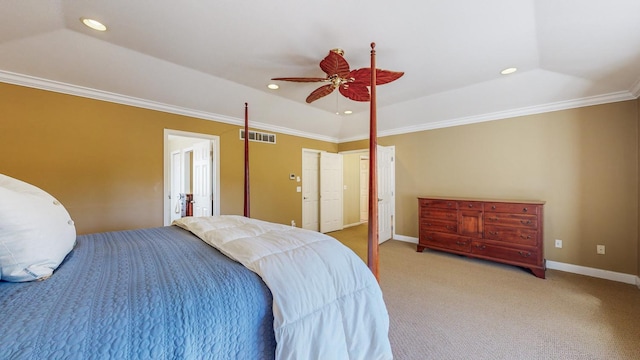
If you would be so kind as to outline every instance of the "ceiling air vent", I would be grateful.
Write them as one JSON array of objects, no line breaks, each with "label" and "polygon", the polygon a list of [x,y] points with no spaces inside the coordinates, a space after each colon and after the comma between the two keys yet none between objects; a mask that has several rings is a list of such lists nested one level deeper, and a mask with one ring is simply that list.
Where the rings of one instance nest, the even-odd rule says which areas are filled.
[{"label": "ceiling air vent", "polygon": [[[258,142],[274,144],[276,143],[276,134],[272,134],[268,133],[253,131],[249,130],[249,141],[253,141]],[[245,138],[245,133],[244,129],[240,129],[240,140],[244,140]]]}]

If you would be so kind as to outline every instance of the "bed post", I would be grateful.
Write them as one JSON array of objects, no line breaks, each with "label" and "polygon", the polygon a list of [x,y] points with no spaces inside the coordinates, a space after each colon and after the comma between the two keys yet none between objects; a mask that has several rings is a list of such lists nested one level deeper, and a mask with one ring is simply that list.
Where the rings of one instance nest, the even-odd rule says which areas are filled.
[{"label": "bed post", "polygon": [[249,171],[249,138],[248,115],[248,103],[245,102],[245,109],[244,138],[244,201],[244,217],[250,217],[250,194]]},{"label": "bed post", "polygon": [[379,238],[378,229],[378,201],[377,178],[377,129],[376,106],[376,76],[375,53],[375,43],[371,42],[371,76],[370,123],[369,148],[369,190],[368,223],[368,267],[379,282],[378,267],[379,262],[378,259]]}]

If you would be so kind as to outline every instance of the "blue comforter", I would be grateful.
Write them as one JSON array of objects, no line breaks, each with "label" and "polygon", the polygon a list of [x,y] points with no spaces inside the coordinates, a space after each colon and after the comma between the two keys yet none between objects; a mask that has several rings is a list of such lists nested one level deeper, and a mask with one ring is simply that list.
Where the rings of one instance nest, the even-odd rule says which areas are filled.
[{"label": "blue comforter", "polygon": [[79,236],[75,247],[51,278],[41,282],[15,283],[0,282],[0,359],[272,359],[275,349],[271,293],[259,276],[223,255],[185,230],[173,226],[167,227],[95,234]]}]

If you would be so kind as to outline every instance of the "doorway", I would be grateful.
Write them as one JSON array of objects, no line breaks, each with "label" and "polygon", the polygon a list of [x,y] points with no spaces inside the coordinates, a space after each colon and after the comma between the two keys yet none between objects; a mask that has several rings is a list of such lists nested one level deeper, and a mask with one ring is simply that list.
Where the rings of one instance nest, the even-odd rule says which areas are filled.
[{"label": "doorway", "polygon": [[[358,150],[329,155],[339,155],[342,169],[339,176],[336,168],[329,172],[325,171],[325,176],[333,177],[341,195],[339,207],[333,207],[325,204],[325,198],[329,196],[335,202],[337,194],[324,191],[320,188],[325,185],[322,181],[322,170],[321,157],[323,152],[317,150],[303,149],[302,164],[302,187],[303,197],[302,212],[303,228],[311,230],[325,232],[322,228],[323,216],[328,218],[334,228],[328,231],[338,230],[348,226],[360,224],[368,220],[368,183],[369,163],[368,150]],[[378,187],[379,241],[384,242],[392,237],[395,226],[395,146],[386,147],[378,146]],[[336,224],[334,217],[340,215],[340,223]]]},{"label": "doorway", "polygon": [[[344,207],[345,227],[358,225],[368,221],[369,189],[369,153],[367,149],[342,152],[345,164],[344,173]],[[383,242],[392,238],[395,222],[395,146],[378,146],[377,151],[378,209],[379,241]]]},{"label": "doorway", "polygon": [[[173,220],[186,215],[195,216],[203,216],[218,215],[220,211],[220,165],[219,156],[220,142],[218,136],[165,129],[164,134],[164,226],[170,225]],[[189,212],[184,211],[188,205]]]}]

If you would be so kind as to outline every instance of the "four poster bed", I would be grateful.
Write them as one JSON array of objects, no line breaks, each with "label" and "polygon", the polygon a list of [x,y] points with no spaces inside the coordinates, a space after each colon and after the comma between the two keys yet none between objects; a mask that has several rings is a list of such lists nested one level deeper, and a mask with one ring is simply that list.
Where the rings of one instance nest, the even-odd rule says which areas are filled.
[{"label": "four poster bed", "polygon": [[[74,225],[64,207],[52,196],[33,186],[0,174],[0,194],[11,206],[0,205],[0,332],[3,338],[0,354],[1,359],[106,358],[129,359],[392,359],[388,335],[388,316],[377,280],[377,203],[371,200],[369,208],[369,270],[354,253],[335,240],[323,234],[249,218],[248,144],[247,105],[245,105],[245,216],[225,216],[179,219],[171,226],[76,236]],[[376,190],[375,91],[375,71],[372,71],[372,120],[370,189]],[[372,43],[372,69],[375,63]]]}]

